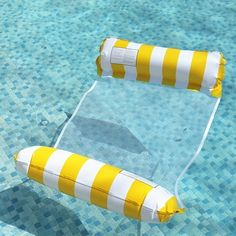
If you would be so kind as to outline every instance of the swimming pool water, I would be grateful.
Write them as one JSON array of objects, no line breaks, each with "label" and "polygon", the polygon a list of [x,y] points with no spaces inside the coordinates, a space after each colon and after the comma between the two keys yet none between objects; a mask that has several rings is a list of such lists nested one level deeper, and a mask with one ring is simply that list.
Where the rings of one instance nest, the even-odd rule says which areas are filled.
[{"label": "swimming pool water", "polygon": [[[98,235],[120,234],[127,235],[135,235],[137,231],[135,223],[130,224],[124,223],[115,229],[116,218],[112,219],[110,226],[106,226],[106,232],[100,231],[104,223],[96,214],[88,219],[87,225],[82,225],[78,217],[81,201],[62,194],[27,180],[16,173],[12,159],[13,153],[29,145],[52,145],[62,126],[73,111],[83,94],[97,78],[95,60],[101,40],[107,36],[116,36],[134,41],[170,47],[177,47],[185,49],[197,49],[218,50],[223,52],[228,62],[223,97],[203,150],[182,181],[180,194],[187,207],[186,213],[173,219],[170,223],[163,225],[143,225],[140,234],[147,235],[236,235],[236,118],[236,86],[234,69],[236,50],[235,39],[236,5],[235,1],[164,1],[147,0],[123,1],[106,0],[74,1],[37,1],[10,1],[0,0],[0,159],[0,235],[65,235],[88,234],[88,225],[93,225],[91,232]],[[91,215],[95,207],[91,206],[86,214]],[[110,214],[105,210],[102,214]]]}]

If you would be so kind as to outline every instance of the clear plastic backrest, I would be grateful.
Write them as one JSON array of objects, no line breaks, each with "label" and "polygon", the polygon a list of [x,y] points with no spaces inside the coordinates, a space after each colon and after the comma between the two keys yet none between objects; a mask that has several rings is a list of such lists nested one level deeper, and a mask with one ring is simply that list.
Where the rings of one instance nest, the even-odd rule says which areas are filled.
[{"label": "clear plastic backrest", "polygon": [[[182,89],[176,89],[138,82],[108,79],[96,81],[90,90],[86,93],[69,121],[64,128],[59,137],[55,146],[67,150],[85,155],[90,157],[116,166],[146,178],[164,187],[178,196],[177,183],[180,178],[197,155],[201,148],[205,139],[216,110],[220,100],[206,95],[202,93],[189,91]],[[112,218],[110,213],[102,216],[108,226]],[[81,221],[87,222],[85,216],[81,215]],[[112,213],[113,216],[121,221],[123,219]],[[97,207],[96,211],[104,211]]]}]

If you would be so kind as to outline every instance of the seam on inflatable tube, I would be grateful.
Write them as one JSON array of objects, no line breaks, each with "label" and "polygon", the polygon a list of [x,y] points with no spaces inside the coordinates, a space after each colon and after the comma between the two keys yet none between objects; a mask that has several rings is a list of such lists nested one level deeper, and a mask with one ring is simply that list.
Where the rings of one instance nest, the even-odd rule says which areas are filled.
[{"label": "seam on inflatable tube", "polygon": [[184,205],[183,203],[180,199],[178,192],[178,187],[179,183],[191,165],[197,157],[199,154],[203,146],[208,135],[209,130],[213,121],[214,117],[219,105],[221,98],[218,98],[215,104],[207,125],[203,135],[200,143],[197,149],[192,158],[189,162],[185,167],[178,177],[175,184],[175,193],[174,193],[181,208],[182,207],[183,209]]},{"label": "seam on inflatable tube", "polygon": [[57,139],[56,144],[55,142],[54,148],[58,148],[56,147],[59,145],[59,141],[60,142],[63,135],[66,129],[69,124],[74,118],[76,114],[80,108],[83,102],[89,93],[91,93],[94,89],[96,87],[97,81],[95,81],[88,91],[83,95],[80,101],[71,117],[65,125],[62,130],[58,138]]}]

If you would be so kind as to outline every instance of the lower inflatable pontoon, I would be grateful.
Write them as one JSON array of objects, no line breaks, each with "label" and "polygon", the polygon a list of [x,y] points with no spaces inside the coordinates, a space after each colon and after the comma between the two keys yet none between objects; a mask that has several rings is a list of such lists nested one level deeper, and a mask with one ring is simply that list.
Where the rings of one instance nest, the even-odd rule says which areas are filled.
[{"label": "lower inflatable pontoon", "polygon": [[[224,67],[225,61],[222,54],[217,52],[191,51],[150,46],[113,38],[109,38],[103,41],[97,61],[98,75],[119,78],[119,80],[97,80],[82,98],[75,111],[61,132],[54,147],[32,147],[24,149],[15,156],[17,170],[34,180],[72,196],[79,198],[93,204],[138,220],[154,223],[168,221],[175,213],[182,213],[184,207],[178,195],[178,185],[182,177],[198,155],[206,138],[222,95],[222,81],[224,77]],[[82,212],[79,219],[86,225],[90,218],[96,216],[101,225],[109,227],[111,219],[119,224],[126,219],[117,217],[117,215],[102,213],[101,208],[95,208],[89,217],[88,205],[83,205]]]},{"label": "lower inflatable pontoon", "polygon": [[49,147],[36,147],[25,148],[15,156],[16,166],[17,170],[26,175],[30,178],[49,187],[54,188],[63,192],[99,206],[125,215],[125,216],[149,222],[163,222],[168,220],[173,214],[184,212],[178,206],[177,200],[172,194],[162,187],[152,182],[116,167],[73,153]]}]

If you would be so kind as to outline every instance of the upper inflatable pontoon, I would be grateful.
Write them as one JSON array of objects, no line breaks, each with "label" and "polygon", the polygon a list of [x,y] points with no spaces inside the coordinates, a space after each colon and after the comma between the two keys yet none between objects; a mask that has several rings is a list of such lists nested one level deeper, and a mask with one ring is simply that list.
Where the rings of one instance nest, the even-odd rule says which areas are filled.
[{"label": "upper inflatable pontoon", "polygon": [[136,80],[146,82],[151,82],[178,88],[185,88],[203,92],[214,97],[221,97],[222,93],[222,81],[224,78],[224,69],[225,61],[222,53],[217,52],[197,51],[183,50],[172,48],[167,48],[136,43],[114,38],[106,38],[100,47],[100,54],[96,61],[97,65],[98,74],[105,76],[112,76],[116,78],[125,78],[131,80]]}]

